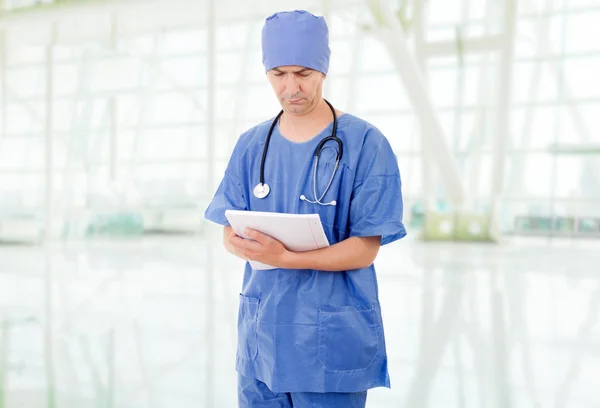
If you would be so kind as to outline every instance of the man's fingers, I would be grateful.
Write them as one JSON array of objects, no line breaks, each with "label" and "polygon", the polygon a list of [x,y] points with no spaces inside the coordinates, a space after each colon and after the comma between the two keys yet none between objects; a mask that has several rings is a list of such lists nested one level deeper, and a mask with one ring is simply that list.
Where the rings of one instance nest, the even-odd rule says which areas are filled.
[{"label": "man's fingers", "polygon": [[261,248],[262,247],[260,243],[251,240],[240,238],[242,237],[234,236],[236,237],[231,237],[230,240],[231,244],[238,248],[242,250],[256,250]]},{"label": "man's fingers", "polygon": [[230,243],[234,246],[239,249],[245,249],[245,245],[244,244],[245,240],[236,235],[229,237],[229,239]]},{"label": "man's fingers", "polygon": [[247,236],[253,240],[254,240],[262,245],[265,245],[271,239],[269,236],[262,233],[256,230],[250,229],[251,228],[246,228],[244,232]]},{"label": "man's fingers", "polygon": [[251,251],[261,251],[263,247],[260,242],[249,240],[245,240],[244,244],[246,249],[247,249]]},{"label": "man's fingers", "polygon": [[253,229],[247,228],[244,231],[245,234],[250,238],[254,240],[258,237],[259,233],[259,232]]}]

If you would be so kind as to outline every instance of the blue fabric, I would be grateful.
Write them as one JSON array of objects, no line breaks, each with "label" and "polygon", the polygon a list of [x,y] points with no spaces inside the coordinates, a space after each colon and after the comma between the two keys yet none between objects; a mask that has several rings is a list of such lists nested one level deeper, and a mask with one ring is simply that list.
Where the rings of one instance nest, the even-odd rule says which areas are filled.
[{"label": "blue fabric", "polygon": [[262,44],[263,62],[266,71],[282,66],[290,66],[295,65],[310,68],[327,74],[329,65],[330,55],[328,27],[323,17],[318,17],[304,10],[297,10],[275,13],[267,18],[262,29]]},{"label": "blue fabric", "polygon": [[[338,272],[279,269],[256,272],[246,263],[240,300],[236,368],[241,375],[263,381],[272,392],[359,392],[379,386],[389,387],[386,348],[374,265],[361,269]],[[225,209],[235,209],[295,213],[319,213],[330,244],[334,244],[352,236],[382,236],[381,243],[387,244],[406,236],[402,220],[403,206],[400,175],[396,158],[388,141],[378,129],[363,120],[347,113],[339,116],[337,135],[344,143],[344,155],[329,191],[322,201],[337,200],[337,206],[319,206],[298,199],[303,194],[313,200],[313,156],[317,143],[332,132],[332,124],[312,139],[303,143],[294,143],[284,138],[276,125],[270,144],[265,165],[265,180],[271,187],[271,193],[264,199],[256,199],[251,191],[258,182],[262,152],[271,120],[258,125],[244,133],[237,143],[217,192],[205,213],[205,218],[226,226]],[[327,142],[319,161],[317,181],[319,195],[327,184],[334,166],[337,149],[335,142]]]},{"label": "blue fabric", "polygon": [[273,393],[265,384],[258,380],[239,375],[238,378],[238,408],[289,408],[293,407],[302,408],[364,408],[366,405],[367,393],[366,391],[355,393]]}]

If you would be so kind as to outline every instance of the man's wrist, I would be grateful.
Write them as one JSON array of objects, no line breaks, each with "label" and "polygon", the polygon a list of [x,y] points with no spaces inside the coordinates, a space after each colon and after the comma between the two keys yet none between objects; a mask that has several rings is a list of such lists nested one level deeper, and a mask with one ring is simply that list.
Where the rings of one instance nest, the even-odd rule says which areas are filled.
[{"label": "man's wrist", "polygon": [[300,255],[300,253],[287,250],[285,251],[282,261],[284,270],[285,269],[300,269],[298,266]]}]

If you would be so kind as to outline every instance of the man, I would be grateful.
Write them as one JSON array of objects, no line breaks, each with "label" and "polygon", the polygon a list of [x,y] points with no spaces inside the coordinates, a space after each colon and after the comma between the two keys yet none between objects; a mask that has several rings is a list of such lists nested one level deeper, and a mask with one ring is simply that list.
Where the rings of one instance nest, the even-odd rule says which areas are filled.
[{"label": "man", "polygon": [[[404,237],[406,233],[402,220],[401,181],[396,158],[387,140],[378,129],[353,115],[334,110],[322,96],[323,82],[327,74],[330,56],[328,28],[323,18],[304,11],[279,12],[267,18],[262,31],[263,61],[268,78],[282,107],[281,114],[244,132],[237,142],[221,183],[205,214],[206,218],[224,226],[224,244],[228,251],[245,260],[254,260],[277,268],[270,270],[254,270],[246,263],[239,309],[236,363],[240,407],[365,407],[368,388],[389,387],[386,351],[375,270],[373,264],[380,246]],[[286,249],[283,244],[256,231],[248,231],[250,241],[236,236],[224,215],[226,209],[296,213],[318,213],[331,246],[313,251],[295,253]],[[314,158],[318,144],[333,132],[341,141],[329,140],[323,145],[316,168]],[[260,170],[264,152],[264,178]]]}]

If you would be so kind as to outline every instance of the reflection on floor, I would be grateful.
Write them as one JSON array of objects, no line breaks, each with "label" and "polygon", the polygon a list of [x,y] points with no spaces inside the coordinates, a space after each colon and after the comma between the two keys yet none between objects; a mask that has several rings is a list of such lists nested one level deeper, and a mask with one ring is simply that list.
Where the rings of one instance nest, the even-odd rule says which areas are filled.
[{"label": "reflection on floor", "polygon": [[[0,406],[11,408],[43,408],[51,398],[59,408],[161,408],[236,407],[234,360],[236,312],[243,263],[225,254],[217,237],[149,237],[141,241],[100,242],[51,246],[47,249],[24,247],[0,247],[0,305],[2,324],[0,343],[0,382],[5,393],[0,393]],[[596,391],[600,370],[600,242],[591,241],[514,240],[505,245],[427,244],[407,239],[383,248],[377,261],[393,389],[376,389],[369,393],[369,408],[471,407],[475,408],[540,407],[600,407],[600,397]],[[56,392],[47,392],[49,383]]]}]

